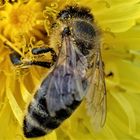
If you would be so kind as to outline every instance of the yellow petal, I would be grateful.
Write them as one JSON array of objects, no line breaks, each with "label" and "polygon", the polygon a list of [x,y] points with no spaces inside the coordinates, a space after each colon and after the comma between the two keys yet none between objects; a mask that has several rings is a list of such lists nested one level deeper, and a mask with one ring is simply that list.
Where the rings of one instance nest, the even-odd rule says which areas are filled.
[{"label": "yellow petal", "polygon": [[9,103],[11,107],[11,109],[12,109],[14,114],[18,121],[21,126],[22,126],[23,113],[16,101],[13,95],[13,93],[10,87],[12,86],[12,82],[14,81],[11,81],[12,77],[8,77],[6,83],[6,94],[9,101]]}]

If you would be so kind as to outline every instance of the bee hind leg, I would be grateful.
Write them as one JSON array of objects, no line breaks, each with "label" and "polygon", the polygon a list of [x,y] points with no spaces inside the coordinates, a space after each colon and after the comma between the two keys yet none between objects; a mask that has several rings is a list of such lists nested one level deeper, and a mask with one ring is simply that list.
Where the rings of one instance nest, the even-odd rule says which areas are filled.
[{"label": "bee hind leg", "polygon": [[23,64],[22,60],[21,59],[21,55],[19,53],[15,52],[11,53],[9,56],[11,61],[13,65],[19,65]]},{"label": "bee hind leg", "polygon": [[52,61],[56,61],[57,57],[57,56],[54,50],[52,49],[54,48],[51,48],[47,47],[49,48],[43,47],[39,48],[34,48],[32,49],[32,53],[33,55],[37,55],[50,52],[52,57]]},{"label": "bee hind leg", "polygon": [[43,47],[39,48],[34,48],[32,49],[32,53],[33,55],[37,55],[50,52],[52,57],[52,61],[51,62],[37,61],[33,61],[32,60],[31,65],[36,65],[44,67],[49,68],[54,65],[55,62],[57,58],[57,56],[54,50],[53,49],[48,47],[49,48]]},{"label": "bee hind leg", "polygon": [[12,64],[17,66],[18,65],[25,65],[23,66],[28,65],[35,65],[47,68],[49,68],[54,65],[55,62],[57,58],[57,56],[55,52],[52,48],[47,48],[41,47],[43,48],[34,48],[32,49],[32,53],[33,55],[37,55],[45,53],[51,52],[52,60],[51,62],[41,61],[29,61],[25,63],[26,62],[22,62],[21,57],[21,55],[19,53],[15,52],[11,53],[10,55],[10,59],[12,63]]}]

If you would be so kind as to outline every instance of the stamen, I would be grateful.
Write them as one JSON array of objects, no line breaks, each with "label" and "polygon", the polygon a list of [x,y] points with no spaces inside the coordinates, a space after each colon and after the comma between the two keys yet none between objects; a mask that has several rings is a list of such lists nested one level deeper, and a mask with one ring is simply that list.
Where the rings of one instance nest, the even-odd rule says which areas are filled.
[{"label": "stamen", "polygon": [[22,56],[24,56],[22,52],[21,51],[17,49],[17,47],[12,44],[7,38],[0,34],[0,40],[2,40],[2,42],[13,50],[20,54]]}]

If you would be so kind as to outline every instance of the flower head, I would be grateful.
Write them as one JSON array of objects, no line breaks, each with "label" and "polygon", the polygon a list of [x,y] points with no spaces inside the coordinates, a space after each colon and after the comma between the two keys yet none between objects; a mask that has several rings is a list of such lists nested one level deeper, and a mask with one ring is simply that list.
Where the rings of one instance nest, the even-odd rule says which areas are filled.
[{"label": "flower head", "polygon": [[139,133],[140,121],[139,117],[140,113],[139,106],[139,99],[140,95],[139,91],[140,76],[139,72],[140,68],[140,45],[140,0],[128,0],[124,1],[120,0],[119,1],[111,0],[80,0],[74,1],[54,0],[53,2],[49,0],[24,0],[6,1],[7,0],[0,2],[0,75],[1,79],[0,90],[0,140],[7,140],[11,139],[15,140],[26,139],[23,135],[22,130],[22,125],[23,117],[25,113],[25,109],[31,99],[33,93],[43,77],[47,73],[47,69],[34,66],[30,67],[16,67],[12,65],[8,55],[14,51],[18,52],[21,56],[22,61],[41,59],[49,59],[50,55],[36,57],[32,56],[31,49],[35,47],[39,47],[43,45],[49,45],[49,35],[51,31],[50,26],[55,20],[56,14],[67,5],[75,3],[79,4],[79,6],[86,6],[90,8],[94,16],[96,22],[102,32],[102,39],[101,43],[102,51],[102,55],[105,66],[107,93],[107,119],[104,128],[98,133],[94,132],[89,120],[89,116],[86,114],[85,103],[83,102],[73,115],[68,119],[57,129],[48,135],[39,139],[54,140],[86,140],[84,139],[90,140],[111,139],[115,140],[120,139],[140,139]]}]

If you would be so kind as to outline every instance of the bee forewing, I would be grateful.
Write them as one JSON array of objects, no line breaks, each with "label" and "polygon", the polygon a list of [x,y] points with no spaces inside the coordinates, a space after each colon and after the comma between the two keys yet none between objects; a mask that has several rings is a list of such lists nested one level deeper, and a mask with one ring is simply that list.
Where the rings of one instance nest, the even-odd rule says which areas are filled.
[{"label": "bee forewing", "polygon": [[89,76],[90,86],[88,92],[86,96],[87,109],[88,113],[91,118],[92,123],[95,130],[96,131],[100,130],[104,125],[106,117],[106,91],[104,75],[103,66],[101,57],[100,50],[98,50],[94,57],[93,64],[94,64],[92,70],[90,77]]},{"label": "bee forewing", "polygon": [[[52,73],[47,77],[45,86],[46,85],[47,85],[46,96],[48,110],[52,115],[56,113],[55,112],[60,110],[61,109],[66,109],[67,107],[72,105],[74,101],[81,102],[81,101],[85,95],[85,90],[87,86],[87,79],[84,78],[86,77],[82,77],[80,71],[79,73],[80,67],[80,63],[78,68],[77,66],[77,61],[76,59],[78,54],[81,58],[82,57],[80,53],[80,56],[78,51],[77,53],[75,45],[72,40],[71,37],[63,37],[61,49],[58,60],[54,69]],[[48,79],[49,81],[48,83],[47,81]]]}]

